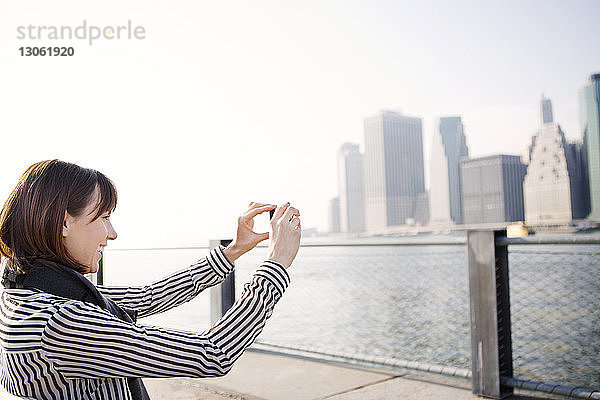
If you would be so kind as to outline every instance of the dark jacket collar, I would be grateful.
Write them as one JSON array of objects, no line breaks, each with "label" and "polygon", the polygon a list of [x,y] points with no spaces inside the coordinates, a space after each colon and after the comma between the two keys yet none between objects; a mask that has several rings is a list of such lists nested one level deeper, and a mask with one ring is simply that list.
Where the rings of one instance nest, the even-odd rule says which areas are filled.
[{"label": "dark jacket collar", "polygon": [[53,261],[42,259],[36,259],[31,262],[26,274],[15,275],[10,272],[5,272],[3,280],[3,284],[8,288],[35,288],[40,290],[57,296],[90,303],[94,304],[111,313],[121,320],[128,322],[135,322],[137,319],[137,311],[126,309],[120,307],[110,299],[102,295],[94,285],[85,276],[71,268],[67,267],[62,264]]},{"label": "dark jacket collar", "polygon": [[33,261],[33,267],[27,273],[16,276],[16,287],[31,288],[36,288],[45,292],[61,297],[92,303],[106,310],[110,311],[110,307],[107,303],[106,299],[86,277],[73,269],[53,261],[41,259],[37,259]]}]

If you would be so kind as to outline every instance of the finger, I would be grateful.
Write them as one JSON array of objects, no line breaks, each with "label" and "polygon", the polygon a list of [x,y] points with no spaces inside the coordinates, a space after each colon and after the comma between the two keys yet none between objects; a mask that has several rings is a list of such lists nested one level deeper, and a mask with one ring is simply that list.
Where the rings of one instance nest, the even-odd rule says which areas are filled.
[{"label": "finger", "polygon": [[277,220],[282,216],[284,212],[290,204],[291,203],[287,202],[278,206],[275,211],[272,221],[276,221]]},{"label": "finger", "polygon": [[293,218],[291,217],[295,216],[297,212],[299,216],[298,210],[293,207],[290,206],[285,212],[284,216],[283,214],[284,221],[289,221]]},{"label": "finger", "polygon": [[270,205],[267,203],[263,203],[251,202],[248,207],[248,209],[253,209],[257,207],[265,206],[266,205]]},{"label": "finger", "polygon": [[246,220],[250,220],[253,218],[257,215],[264,212],[272,210],[275,206],[273,205],[266,205],[264,206],[255,208],[250,210],[245,214],[244,215],[244,219]]},{"label": "finger", "polygon": [[[300,215],[300,211],[295,207],[290,206],[285,212],[285,214],[284,216],[286,221],[291,221],[293,217],[299,217]],[[287,218],[286,216],[287,214]]]},{"label": "finger", "polygon": [[293,228],[296,229],[300,226],[300,219],[298,217],[294,217],[290,222]]},{"label": "finger", "polygon": [[262,241],[263,241],[269,238],[269,232],[267,232],[263,233],[257,234],[258,238],[260,239],[259,242]]}]

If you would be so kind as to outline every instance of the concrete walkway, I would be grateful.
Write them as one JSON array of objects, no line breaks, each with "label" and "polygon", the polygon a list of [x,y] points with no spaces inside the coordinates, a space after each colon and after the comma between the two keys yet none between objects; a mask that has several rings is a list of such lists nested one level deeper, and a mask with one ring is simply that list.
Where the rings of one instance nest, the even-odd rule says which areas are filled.
[{"label": "concrete walkway", "polygon": [[[143,379],[152,400],[323,400],[391,400],[395,399],[412,400],[470,400],[481,399],[471,393],[470,383],[462,380],[432,376],[426,377],[387,370],[365,368],[352,365],[314,359],[309,357],[284,355],[275,352],[249,348],[225,377],[197,379],[182,378],[170,379]],[[8,400],[17,399],[0,388],[0,400]],[[531,397],[514,396],[510,399],[528,400],[539,399]]]},{"label": "concrete walkway", "polygon": [[337,363],[317,361],[301,357],[291,357],[249,349],[236,363],[227,376],[219,378],[193,379],[144,379],[152,400],[204,399],[209,400],[239,399],[254,400],[313,400],[320,399],[343,400],[397,399],[418,400],[436,399],[459,400],[471,400],[479,398],[472,394],[468,382],[441,378],[424,378],[413,375],[396,373],[392,371],[371,369]]}]

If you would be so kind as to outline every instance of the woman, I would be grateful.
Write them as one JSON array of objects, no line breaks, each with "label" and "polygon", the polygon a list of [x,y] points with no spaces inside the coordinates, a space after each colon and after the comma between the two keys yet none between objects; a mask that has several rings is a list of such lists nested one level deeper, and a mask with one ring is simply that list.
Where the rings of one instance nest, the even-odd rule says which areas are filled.
[{"label": "woman", "polygon": [[4,267],[4,289],[0,298],[0,382],[11,394],[38,399],[149,399],[140,377],[212,377],[224,375],[259,334],[290,281],[287,271],[297,253],[301,234],[299,212],[287,203],[277,207],[271,223],[269,256],[258,268],[250,283],[246,284],[240,298],[212,328],[199,334],[136,324],[136,319],[164,311],[190,300],[203,290],[223,281],[233,268],[236,259],[269,237],[269,233],[259,234],[252,231],[254,216],[275,209],[274,205],[251,203],[248,209],[238,220],[237,237],[227,248],[220,246],[190,267],[144,287],[96,287],[81,274],[96,272],[104,247],[118,236],[109,220],[118,200],[113,183],[100,172],[57,160],[38,162],[27,169],[5,203],[0,214],[0,253]]}]

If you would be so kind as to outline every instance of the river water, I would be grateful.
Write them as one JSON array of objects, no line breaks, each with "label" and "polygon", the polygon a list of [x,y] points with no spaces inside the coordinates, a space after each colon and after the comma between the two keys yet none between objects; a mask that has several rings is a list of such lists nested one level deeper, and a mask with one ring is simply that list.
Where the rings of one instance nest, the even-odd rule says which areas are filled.
[{"label": "river water", "polygon": [[[470,368],[469,292],[466,245],[405,245],[301,247],[293,266],[289,270],[292,282],[257,341],[266,343],[379,356]],[[509,250],[513,355],[516,377],[565,384],[600,388],[600,245],[510,245]],[[188,265],[207,254],[208,249],[178,250],[106,250],[104,264],[104,278],[107,285],[139,285],[151,282]],[[201,332],[210,327],[209,294],[207,290],[190,302],[168,312],[140,320],[141,323]],[[236,292],[238,296],[254,270],[267,255],[267,248],[257,248],[236,261]]]}]

